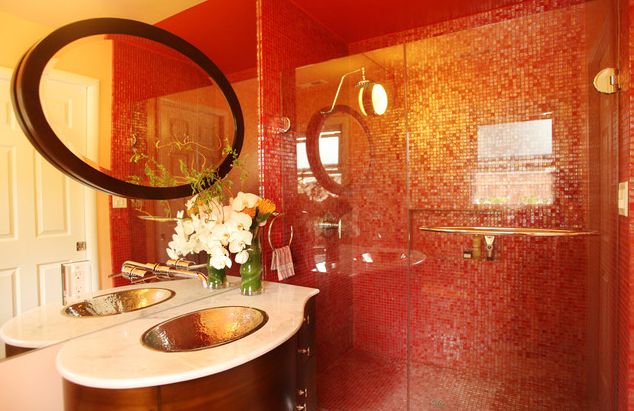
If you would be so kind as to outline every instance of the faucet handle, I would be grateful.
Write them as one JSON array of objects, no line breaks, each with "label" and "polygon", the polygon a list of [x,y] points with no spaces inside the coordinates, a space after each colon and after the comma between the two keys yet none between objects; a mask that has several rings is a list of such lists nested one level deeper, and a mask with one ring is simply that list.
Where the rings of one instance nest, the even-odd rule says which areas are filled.
[{"label": "faucet handle", "polygon": [[[340,217],[337,221],[331,213],[327,212],[327,213],[323,215],[321,219],[318,221],[316,225],[324,234],[330,230],[336,230],[339,240],[342,236],[342,220]],[[331,234],[327,234],[328,237]]]},{"label": "faucet handle", "polygon": [[[137,266],[124,264],[121,269],[122,273],[120,275],[125,278],[131,281],[135,281],[141,279],[143,279],[146,275],[150,273],[149,271],[141,268]],[[113,276],[118,276],[116,275],[110,275]]]}]

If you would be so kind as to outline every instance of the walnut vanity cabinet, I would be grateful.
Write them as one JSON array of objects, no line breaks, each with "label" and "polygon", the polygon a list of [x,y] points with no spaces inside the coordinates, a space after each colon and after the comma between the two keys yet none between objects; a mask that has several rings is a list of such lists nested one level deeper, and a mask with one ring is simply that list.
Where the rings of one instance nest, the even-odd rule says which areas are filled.
[{"label": "walnut vanity cabinet", "polygon": [[28,352],[34,349],[35,348],[30,348],[14,346],[9,344],[5,344],[5,354],[7,358],[27,352]]},{"label": "walnut vanity cabinet", "polygon": [[135,411],[162,410],[267,411],[316,411],[316,362],[314,349],[315,323],[315,297],[308,301],[305,307],[303,324],[299,331],[287,341],[272,351],[242,365],[219,373],[192,380],[158,386],[128,389],[106,389],[87,387],[64,380],[64,392],[65,410],[116,410]]}]

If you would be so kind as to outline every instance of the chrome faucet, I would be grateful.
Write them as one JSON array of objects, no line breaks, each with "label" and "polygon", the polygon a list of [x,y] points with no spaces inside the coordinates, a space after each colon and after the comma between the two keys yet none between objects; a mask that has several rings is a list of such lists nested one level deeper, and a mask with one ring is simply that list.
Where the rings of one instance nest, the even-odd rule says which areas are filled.
[{"label": "chrome faucet", "polygon": [[165,280],[172,280],[175,278],[199,278],[205,288],[209,287],[208,279],[206,275],[198,271],[175,268],[173,266],[165,265],[158,263],[141,263],[127,260],[122,264],[121,273],[120,275],[128,279],[133,283],[141,282],[152,279]]}]

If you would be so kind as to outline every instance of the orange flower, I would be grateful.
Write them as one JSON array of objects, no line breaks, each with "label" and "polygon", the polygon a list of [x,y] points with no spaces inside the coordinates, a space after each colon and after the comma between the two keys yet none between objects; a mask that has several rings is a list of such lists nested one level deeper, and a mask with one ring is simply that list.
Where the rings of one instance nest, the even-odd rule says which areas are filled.
[{"label": "orange flower", "polygon": [[274,212],[276,208],[275,204],[271,201],[267,199],[262,199],[258,202],[257,206],[258,212],[261,215],[267,216]]},{"label": "orange flower", "polygon": [[241,212],[248,215],[252,218],[255,217],[256,213],[256,207],[251,207],[253,208],[244,208]]}]

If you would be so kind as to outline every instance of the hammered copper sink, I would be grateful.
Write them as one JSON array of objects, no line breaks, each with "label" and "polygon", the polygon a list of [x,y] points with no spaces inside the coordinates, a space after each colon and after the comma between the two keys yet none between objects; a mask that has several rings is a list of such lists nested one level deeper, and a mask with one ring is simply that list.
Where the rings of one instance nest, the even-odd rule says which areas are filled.
[{"label": "hammered copper sink", "polygon": [[147,347],[164,352],[175,352],[192,351],[215,347],[235,341],[255,332],[266,324],[268,317],[264,311],[255,308],[240,306],[223,306],[204,309],[179,316],[159,324],[146,331],[142,337],[142,343]]},{"label": "hammered copper sink", "polygon": [[171,298],[175,295],[175,291],[161,288],[141,288],[115,292],[93,297],[93,298],[68,306],[63,310],[63,314],[74,317],[90,317],[109,316],[138,310],[158,304]]}]

